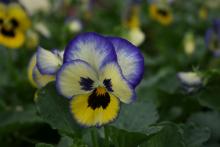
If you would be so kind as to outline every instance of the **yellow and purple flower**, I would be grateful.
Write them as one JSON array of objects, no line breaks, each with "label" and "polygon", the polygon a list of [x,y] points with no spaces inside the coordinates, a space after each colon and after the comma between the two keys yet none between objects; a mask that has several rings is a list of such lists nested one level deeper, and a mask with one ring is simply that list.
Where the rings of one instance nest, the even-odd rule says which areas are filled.
[{"label": "yellow and purple flower", "polygon": [[217,19],[213,21],[213,26],[206,31],[205,40],[206,46],[214,55],[215,56],[219,57],[220,55],[220,19]]},{"label": "yellow and purple flower", "polygon": [[29,28],[31,23],[28,16],[24,10],[19,4],[15,3],[3,4],[5,3],[0,3],[0,44],[6,47],[11,48],[18,48],[22,46],[24,44],[26,36],[26,32],[28,28]]},{"label": "yellow and purple flower", "polygon": [[38,52],[34,54],[30,61],[28,68],[28,77],[31,84],[35,87],[39,88],[43,87],[50,82],[54,81],[55,79],[56,72],[58,71],[63,62],[63,51],[58,51],[60,50],[55,49],[51,51],[46,50],[41,47],[39,47],[37,51]]},{"label": "yellow and purple flower", "polygon": [[[136,99],[135,88],[140,82],[142,78],[144,70],[144,59],[138,48],[136,47],[126,40],[116,37],[107,37],[94,33],[85,33],[80,35],[79,35],[70,42],[65,50],[63,64],[57,73],[56,78],[56,86],[60,94],[70,99],[70,109],[73,116],[78,123],[84,126],[100,126],[113,121],[118,115],[120,108],[120,101],[127,104],[130,103]],[[43,69],[42,71],[49,73],[54,70]]]}]

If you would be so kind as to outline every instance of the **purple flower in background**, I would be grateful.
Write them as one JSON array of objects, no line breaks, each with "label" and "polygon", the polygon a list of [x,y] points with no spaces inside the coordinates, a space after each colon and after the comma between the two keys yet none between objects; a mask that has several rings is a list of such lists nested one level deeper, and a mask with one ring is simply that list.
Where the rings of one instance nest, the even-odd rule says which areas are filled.
[{"label": "purple flower in background", "polygon": [[0,0],[0,3],[4,3],[7,4],[11,1],[9,0]]},{"label": "purple flower in background", "polygon": [[215,19],[213,22],[213,23],[212,27],[208,29],[205,36],[205,40],[206,46],[214,55],[214,56],[219,57],[220,55],[220,19]]}]

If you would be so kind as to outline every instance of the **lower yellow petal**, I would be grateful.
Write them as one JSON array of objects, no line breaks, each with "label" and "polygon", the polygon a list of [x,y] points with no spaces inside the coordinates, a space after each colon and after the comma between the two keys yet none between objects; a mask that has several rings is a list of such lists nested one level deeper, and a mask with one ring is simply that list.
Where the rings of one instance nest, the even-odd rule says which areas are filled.
[{"label": "lower yellow petal", "polygon": [[6,36],[2,34],[0,34],[0,44],[1,44],[9,48],[16,49],[22,46],[25,40],[25,36],[24,32],[23,32],[19,30],[15,30],[15,36],[11,37],[13,36],[8,37],[10,36]]},{"label": "lower yellow petal", "polygon": [[107,107],[104,109],[101,107],[95,109],[95,110],[88,106],[88,99],[90,95],[91,94],[84,94],[86,95],[81,95],[74,97],[71,101],[70,107],[72,112],[73,116],[78,123],[84,126],[100,126],[104,124],[108,123],[114,120],[117,116],[120,108],[120,104],[118,99],[114,96],[110,94],[110,101]]}]

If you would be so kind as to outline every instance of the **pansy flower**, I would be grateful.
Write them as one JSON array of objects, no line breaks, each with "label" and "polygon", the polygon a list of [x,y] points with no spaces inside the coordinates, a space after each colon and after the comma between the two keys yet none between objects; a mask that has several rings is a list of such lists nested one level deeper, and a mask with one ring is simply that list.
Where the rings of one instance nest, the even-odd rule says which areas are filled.
[{"label": "pansy flower", "polygon": [[150,6],[149,10],[151,18],[157,21],[163,25],[167,25],[171,24],[173,20],[173,16],[170,8],[168,5],[162,5],[162,4],[160,5],[155,3],[151,3],[153,4],[150,4]]},{"label": "pansy flower", "polygon": [[128,8],[128,11],[124,19],[124,23],[125,25],[128,29],[124,35],[124,37],[130,41],[133,44],[137,46],[141,45],[144,41],[145,39],[145,35],[143,31],[141,30],[140,23],[140,17],[139,19],[140,11],[140,1],[135,0],[133,1],[132,1]]},{"label": "pansy flower", "polygon": [[179,72],[177,75],[177,77],[181,83],[184,90],[188,93],[196,92],[197,91],[201,88],[203,83],[202,80],[201,76],[198,73],[194,72]]},{"label": "pansy flower", "polygon": [[55,77],[56,73],[62,64],[63,62],[63,51],[60,51],[55,49],[51,51],[46,50],[40,47],[39,47],[36,54],[34,54],[30,61],[28,68],[28,77],[31,84],[35,87],[39,88],[43,87],[50,82],[55,80]]},{"label": "pansy flower", "polygon": [[31,23],[26,13],[22,7],[19,4],[15,3],[10,3],[7,5],[0,3],[0,44],[6,47],[11,48],[18,48],[23,45],[24,42],[26,37],[25,36],[27,30],[30,26]]},{"label": "pansy flower", "polygon": [[206,46],[215,56],[219,57],[220,55],[220,19],[217,19],[213,21],[213,26],[206,31],[205,40]]},{"label": "pansy flower", "polygon": [[123,39],[115,37],[105,37],[95,33],[85,33],[78,36],[71,41],[65,49],[64,58],[64,62],[57,74],[56,81],[57,88],[60,94],[70,99],[70,109],[76,121],[83,126],[100,126],[114,120],[118,115],[120,108],[120,102],[128,104],[135,100],[136,96],[135,91],[135,87],[138,85],[142,78],[144,69],[144,61],[139,49],[127,41]]}]

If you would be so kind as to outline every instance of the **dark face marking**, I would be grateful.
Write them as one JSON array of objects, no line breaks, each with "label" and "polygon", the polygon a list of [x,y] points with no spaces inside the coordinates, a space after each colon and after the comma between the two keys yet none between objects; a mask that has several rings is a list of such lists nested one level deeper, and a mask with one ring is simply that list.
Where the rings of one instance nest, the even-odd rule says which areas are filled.
[{"label": "dark face marking", "polygon": [[112,86],[111,79],[105,79],[103,82],[104,85],[108,91],[113,92]]},{"label": "dark face marking", "polygon": [[0,25],[4,24],[3,23],[3,19],[1,17],[0,19]]},{"label": "dark face marking", "polygon": [[8,25],[10,26],[5,26],[4,21],[5,20],[0,18],[0,24],[2,27],[0,29],[0,33],[4,35],[5,36],[14,38],[12,37],[15,37],[15,27],[16,29],[19,25],[18,21],[17,20],[13,18],[9,20],[10,25],[9,23]]},{"label": "dark face marking", "polygon": [[101,93],[97,92],[97,90],[96,88],[90,96],[89,95],[88,103],[88,107],[90,107],[94,110],[97,108],[103,107],[101,108],[105,109],[107,107],[110,102],[110,96],[107,92]]},{"label": "dark face marking", "polygon": [[168,13],[167,11],[162,9],[159,9],[157,10],[158,14],[159,14],[165,17],[166,15],[167,17]]},{"label": "dark face marking", "polygon": [[1,28],[1,32],[4,36],[11,37],[15,37],[15,33],[14,30],[10,29],[11,30],[7,30],[3,27]]},{"label": "dark face marking", "polygon": [[12,23],[13,28],[17,28],[19,25],[18,21],[16,19],[12,18],[10,21],[11,25]]},{"label": "dark face marking", "polygon": [[88,77],[86,78],[80,77],[80,81],[79,82],[82,90],[89,91],[93,89],[93,85],[94,81]]}]

